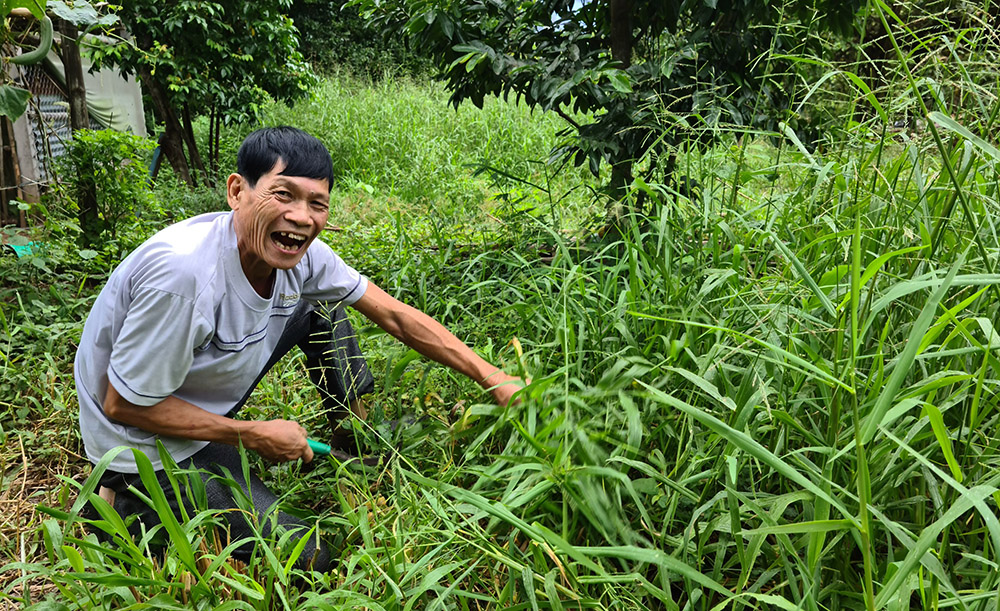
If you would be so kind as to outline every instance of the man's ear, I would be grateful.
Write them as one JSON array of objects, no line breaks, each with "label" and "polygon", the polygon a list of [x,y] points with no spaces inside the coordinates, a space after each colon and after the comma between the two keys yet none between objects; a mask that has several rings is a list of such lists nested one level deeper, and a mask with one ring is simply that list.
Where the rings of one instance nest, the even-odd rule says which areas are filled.
[{"label": "man's ear", "polygon": [[227,181],[227,203],[232,210],[238,210],[241,196],[249,187],[245,178],[237,173],[229,174]]}]

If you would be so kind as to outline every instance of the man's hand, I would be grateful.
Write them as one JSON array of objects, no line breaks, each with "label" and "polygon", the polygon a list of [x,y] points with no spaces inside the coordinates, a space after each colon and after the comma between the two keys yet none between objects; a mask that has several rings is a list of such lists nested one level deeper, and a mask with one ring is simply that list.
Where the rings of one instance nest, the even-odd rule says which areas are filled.
[{"label": "man's hand", "polygon": [[110,382],[103,406],[105,415],[112,420],[136,427],[149,432],[171,437],[209,441],[237,445],[241,442],[248,449],[256,451],[265,458],[276,461],[289,461],[301,458],[307,462],[312,460],[314,452],[308,447],[306,432],[302,426],[295,422],[284,420],[258,421],[240,421],[208,412],[199,407],[172,395],[152,406],[137,406],[124,399]]},{"label": "man's hand", "polygon": [[292,461],[301,458],[306,462],[311,462],[313,458],[313,452],[308,445],[306,430],[298,423],[292,421],[276,420],[254,422],[252,429],[240,435],[245,447],[256,452],[264,458],[278,462]]},{"label": "man's hand", "polygon": [[[521,378],[509,375],[501,371],[499,371],[486,378],[485,382],[489,391],[498,405],[505,407],[509,404],[513,395],[524,387],[525,383]],[[520,403],[520,398],[515,401]]]}]

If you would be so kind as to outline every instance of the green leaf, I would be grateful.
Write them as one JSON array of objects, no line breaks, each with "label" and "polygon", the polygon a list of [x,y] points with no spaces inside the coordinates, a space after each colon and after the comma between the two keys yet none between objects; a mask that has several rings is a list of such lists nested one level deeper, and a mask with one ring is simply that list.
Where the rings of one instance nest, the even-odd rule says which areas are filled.
[{"label": "green leaf", "polygon": [[942,127],[959,135],[973,143],[979,149],[990,156],[995,160],[1000,161],[1000,150],[974,134],[969,130],[950,117],[937,111],[928,113],[929,119]]},{"label": "green leaf", "polygon": [[792,128],[783,122],[779,122],[779,127],[784,135],[788,138],[805,157],[809,161],[811,168],[818,169],[820,167],[812,155],[800,140]]},{"label": "green leaf", "polygon": [[33,256],[28,259],[29,263],[38,269],[46,273],[51,274],[53,273],[46,263],[46,261],[41,257],[37,256]]},{"label": "green leaf", "polygon": [[167,582],[163,580],[152,579],[140,577],[134,577],[130,575],[116,572],[95,573],[91,572],[66,572],[65,577],[87,583],[98,584],[111,587],[128,586],[159,586],[157,587],[181,586],[182,584],[178,582]]},{"label": "green leaf", "polygon": [[716,386],[702,377],[694,373],[682,368],[668,367],[667,370],[677,373],[697,386],[712,398],[718,401],[728,409],[734,412],[738,409],[732,398],[722,395]]},{"label": "green leaf", "polygon": [[193,572],[197,571],[195,553],[190,541],[178,522],[176,517],[167,500],[164,490],[160,485],[150,459],[140,450],[132,449],[133,455],[140,478],[153,503],[153,508],[156,512],[175,547],[179,557],[186,567]]},{"label": "green leaf", "polygon": [[929,419],[933,433],[938,442],[948,466],[955,480],[961,484],[963,481],[963,474],[960,466],[954,456],[950,434],[949,430],[943,420],[943,415],[936,405],[928,403],[924,405],[924,411]]},{"label": "green leaf", "polygon": [[853,527],[850,521],[846,520],[816,520],[804,522],[765,527],[756,529],[747,529],[742,531],[743,536],[749,536],[757,534],[762,534],[766,535],[779,534],[823,533],[831,531],[847,530]]},{"label": "green leaf", "polygon": [[118,21],[118,17],[112,14],[101,16],[90,2],[71,0],[67,1],[61,0],[49,0],[48,9],[57,16],[72,23],[79,28],[85,28],[95,25],[110,25]]},{"label": "green leaf", "polygon": [[[930,244],[923,244],[919,246],[905,248],[882,254],[868,265],[860,278],[859,287],[865,286],[881,269],[884,264],[892,258],[920,250],[928,248]],[[838,309],[845,307],[850,298],[850,295],[845,296]]]},{"label": "green leaf", "polygon": [[79,551],[71,546],[63,545],[62,548],[63,554],[67,559],[74,570],[80,573],[84,572],[84,568],[83,559]]},{"label": "green leaf", "polygon": [[653,564],[669,571],[675,573],[727,597],[733,594],[719,583],[688,565],[658,549],[642,548],[634,546],[604,546],[602,547],[578,547],[577,549],[582,553],[592,557],[601,557],[617,559],[623,559]]},{"label": "green leaf", "polygon": [[613,89],[618,92],[623,93],[631,93],[633,89],[627,74],[623,71],[617,70],[609,71],[606,74]]},{"label": "green leaf", "polygon": [[923,337],[930,327],[939,303],[952,285],[959,268],[966,258],[962,255],[925,304],[912,327],[907,341],[902,352],[895,363],[893,371],[878,397],[875,404],[863,425],[861,442],[866,445],[874,436],[878,426],[883,423],[883,419],[893,403],[905,377],[909,374]]},{"label": "green leaf", "polygon": [[413,361],[420,358],[420,354],[411,349],[406,352],[393,366],[393,367],[386,376],[385,381],[385,385],[387,388],[393,386],[401,377],[408,365]]},{"label": "green leaf", "polygon": [[63,603],[49,599],[45,599],[35,604],[25,608],[25,611],[69,611],[69,607]]},{"label": "green leaf", "polygon": [[824,499],[844,515],[855,528],[859,526],[853,518],[853,514],[840,502],[800,472],[745,433],[734,429],[714,416],[675,397],[651,386],[640,380],[635,382],[648,390],[650,398],[657,402],[668,405],[690,416],[695,420],[720,435],[730,443],[768,465],[784,477],[798,484],[818,497]]},{"label": "green leaf", "polygon": [[861,91],[872,106],[876,111],[880,118],[884,123],[888,123],[889,119],[887,114],[875,95],[864,81],[856,75],[850,72],[843,72],[844,75]]},{"label": "green leaf", "polygon": [[31,96],[30,92],[24,89],[10,85],[2,85],[0,88],[0,116],[7,116],[13,121],[19,118],[26,110],[28,101]]},{"label": "green leaf", "polygon": [[768,232],[769,237],[771,237],[772,241],[782,253],[787,260],[791,263],[797,274],[807,285],[819,300],[821,304],[834,320],[838,317],[836,309],[825,292],[821,289],[800,260],[795,255],[782,241],[777,235],[772,232]]},{"label": "green leaf", "polygon": [[243,582],[228,577],[221,573],[217,573],[214,578],[219,580],[241,593],[245,596],[253,600],[260,601],[264,599],[264,593],[260,591],[260,585],[253,581]]}]

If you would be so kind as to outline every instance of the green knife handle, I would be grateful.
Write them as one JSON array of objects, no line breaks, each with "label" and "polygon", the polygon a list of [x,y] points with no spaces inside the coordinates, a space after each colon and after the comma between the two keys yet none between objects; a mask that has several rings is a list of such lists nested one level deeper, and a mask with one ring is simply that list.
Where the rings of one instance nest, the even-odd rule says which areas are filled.
[{"label": "green knife handle", "polygon": [[324,455],[329,455],[331,452],[331,446],[327,444],[317,441],[310,439],[307,440],[309,446],[315,454]]}]

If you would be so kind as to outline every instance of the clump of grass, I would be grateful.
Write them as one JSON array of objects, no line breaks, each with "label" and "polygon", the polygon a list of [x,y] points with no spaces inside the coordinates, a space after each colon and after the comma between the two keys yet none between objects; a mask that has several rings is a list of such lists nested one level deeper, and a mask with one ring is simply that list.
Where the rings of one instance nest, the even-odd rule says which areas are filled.
[{"label": "clump of grass", "polygon": [[[134,539],[129,527],[134,517],[123,519],[96,491],[97,483],[113,457],[126,448],[115,449],[96,465],[93,474],[81,485],[68,478],[66,483],[80,492],[69,511],[42,506],[41,511],[51,516],[41,526],[46,558],[38,562],[19,562],[4,567],[23,574],[9,585],[15,589],[31,579],[44,575],[58,593],[35,603],[35,608],[66,607],[62,600],[76,608],[119,608],[123,606],[185,605],[194,608],[273,608],[287,605],[302,596],[302,590],[314,581],[309,571],[295,571],[296,583],[291,580],[293,569],[304,545],[289,545],[287,535],[264,538],[262,525],[250,520],[252,535],[240,540],[229,540],[224,512],[205,509],[205,485],[200,474],[179,469],[160,446],[160,454],[172,485],[166,490],[160,485],[147,456],[132,449],[146,491],[140,495],[155,511],[162,522]],[[253,503],[230,475],[224,482],[231,489],[239,509],[253,515]],[[171,494],[182,495],[193,503],[191,509],[181,507],[181,516],[174,516],[166,497]],[[235,559],[235,551],[250,545],[250,558]],[[33,595],[24,587],[21,603],[32,604]],[[87,504],[93,507],[94,517],[81,517]],[[248,469],[243,453],[243,472]]]}]

